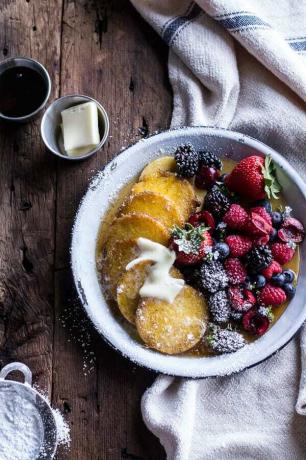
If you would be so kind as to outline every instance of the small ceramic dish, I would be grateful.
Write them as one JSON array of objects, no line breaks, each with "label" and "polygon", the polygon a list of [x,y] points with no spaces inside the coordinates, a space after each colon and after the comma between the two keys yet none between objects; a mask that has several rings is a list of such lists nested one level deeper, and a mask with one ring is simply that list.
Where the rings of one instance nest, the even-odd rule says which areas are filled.
[{"label": "small ceramic dish", "polygon": [[146,347],[138,339],[130,326],[116,317],[107,302],[100,287],[95,260],[97,239],[101,222],[111,203],[118,195],[120,189],[137,177],[146,164],[158,157],[172,154],[178,145],[189,142],[197,149],[204,148],[215,153],[221,158],[229,158],[237,161],[252,154],[264,156],[271,155],[276,165],[278,179],[283,188],[283,195],[286,203],[293,208],[295,216],[306,226],[306,186],[297,173],[281,155],[262,143],[245,135],[230,131],[203,127],[190,127],[163,132],[141,141],[125,150],[94,178],[80,206],[73,229],[72,248],[72,268],[77,289],[83,305],[94,325],[107,342],[129,359],[138,364],[159,372],[182,377],[197,378],[226,375],[253,366],[266,359],[288,343],[306,319],[306,262],[305,242],[300,246],[301,260],[299,278],[295,297],[278,320],[266,334],[235,353],[216,356],[207,356],[165,355]]},{"label": "small ceramic dish", "polygon": [[[54,101],[45,112],[41,122],[41,135],[45,145],[50,152],[59,157],[67,160],[76,161],[87,159],[95,154],[99,151],[106,141],[109,133],[109,121],[108,116],[103,106],[96,100],[88,96],[75,94],[76,95],[66,95]],[[89,152],[83,155],[73,156],[69,156],[65,153],[62,135],[61,125],[62,121],[61,116],[61,112],[66,109],[82,103],[90,102],[92,100],[97,105],[98,111],[98,120],[100,136],[100,143]]]}]

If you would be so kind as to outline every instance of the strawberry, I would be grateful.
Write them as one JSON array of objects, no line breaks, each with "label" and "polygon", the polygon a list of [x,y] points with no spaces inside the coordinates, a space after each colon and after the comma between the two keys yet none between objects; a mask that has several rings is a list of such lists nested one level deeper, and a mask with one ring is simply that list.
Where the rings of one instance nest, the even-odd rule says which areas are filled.
[{"label": "strawberry", "polygon": [[211,249],[213,241],[207,227],[203,224],[195,227],[189,223],[184,226],[186,228],[175,227],[172,233],[170,244],[170,248],[176,252],[176,263],[183,265],[192,265],[200,262]]},{"label": "strawberry", "polygon": [[296,247],[295,243],[291,242],[286,243],[280,242],[276,242],[271,245],[271,249],[272,253],[274,259],[282,265],[286,264],[288,262],[293,258],[295,251],[295,247]]},{"label": "strawberry", "polygon": [[251,209],[251,212],[254,212],[259,215],[272,227],[272,220],[270,215],[264,207],[263,207],[258,206]]},{"label": "strawberry", "polygon": [[272,225],[271,225],[261,216],[257,213],[251,210],[249,216],[248,220],[245,225],[244,229],[248,235],[262,237],[260,236],[270,235],[272,229]]},{"label": "strawberry", "polygon": [[197,212],[190,215],[189,219],[189,223],[195,227],[199,226],[201,224],[206,224],[210,229],[212,232],[215,228],[215,220],[211,213],[208,211],[203,211]]},{"label": "strawberry", "polygon": [[263,158],[257,155],[253,155],[243,159],[237,164],[229,175],[225,178],[225,182],[230,191],[238,193],[249,199],[255,200],[259,200],[268,196],[268,198],[276,197],[281,188],[276,178],[275,171],[276,169],[271,157]]},{"label": "strawberry", "polygon": [[263,270],[262,271],[262,275],[267,279],[271,279],[273,275],[274,275],[278,274],[282,272],[282,268],[280,264],[275,260],[272,260],[271,264],[268,267]]},{"label": "strawberry", "polygon": [[283,222],[281,229],[278,230],[278,237],[281,241],[286,242],[292,241],[296,243],[298,243],[302,242],[305,236],[305,233],[304,228],[301,222],[296,219],[292,217],[286,217]]},{"label": "strawberry", "polygon": [[224,262],[224,267],[227,273],[229,280],[230,284],[239,284],[245,281],[247,274],[246,270],[241,261],[237,258],[229,258]]},{"label": "strawberry", "polygon": [[230,304],[233,310],[241,312],[244,312],[250,309],[256,303],[256,299],[252,292],[246,289],[241,290],[240,288],[235,286],[231,286],[228,291],[229,298]]},{"label": "strawberry", "polygon": [[285,291],[281,288],[267,283],[260,292],[259,296],[258,297],[258,301],[265,306],[276,306],[280,305],[286,301],[286,295]]},{"label": "strawberry", "polygon": [[252,243],[251,239],[246,236],[238,235],[231,235],[227,237],[226,237],[225,241],[227,245],[228,245],[230,249],[230,253],[232,257],[241,257],[247,253],[251,248],[252,247]]},{"label": "strawberry", "polygon": [[270,322],[268,316],[261,314],[261,310],[252,309],[248,311],[243,315],[242,324],[244,329],[252,334],[259,336],[263,335],[267,330],[269,328]]},{"label": "strawberry", "polygon": [[240,205],[236,204],[232,204],[229,209],[226,213],[223,218],[223,221],[227,224],[228,228],[236,230],[241,230],[244,226],[248,219],[248,215],[246,211]]}]

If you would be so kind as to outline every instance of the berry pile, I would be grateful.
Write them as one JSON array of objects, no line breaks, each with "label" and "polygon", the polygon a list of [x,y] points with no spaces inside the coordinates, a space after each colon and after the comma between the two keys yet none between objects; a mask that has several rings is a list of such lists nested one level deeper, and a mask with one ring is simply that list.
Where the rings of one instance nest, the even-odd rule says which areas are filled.
[{"label": "berry pile", "polygon": [[206,343],[213,350],[219,353],[234,352],[246,344],[242,331],[259,337],[267,331],[273,319],[273,309],[288,300],[292,299],[295,294],[296,273],[282,266],[291,261],[294,256],[297,244],[302,242],[305,236],[303,225],[296,218],[292,217],[290,208],[273,210],[270,199],[275,198],[280,191],[280,186],[276,178],[275,167],[270,157],[263,158],[255,155],[243,159],[234,168],[231,173],[221,175],[222,163],[214,153],[203,151],[196,152],[191,144],[179,146],[175,154],[178,175],[193,180],[197,187],[207,190],[202,209],[191,215],[185,228],[174,228],[170,245],[176,253],[176,264],[185,276],[187,281],[203,293],[207,300],[210,313],[211,325],[206,336]]}]

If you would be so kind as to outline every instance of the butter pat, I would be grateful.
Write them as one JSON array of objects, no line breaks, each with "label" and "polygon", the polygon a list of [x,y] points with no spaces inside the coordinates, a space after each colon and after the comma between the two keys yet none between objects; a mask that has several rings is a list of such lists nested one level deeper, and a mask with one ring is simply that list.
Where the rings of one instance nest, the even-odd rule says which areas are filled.
[{"label": "butter pat", "polygon": [[150,260],[155,262],[149,269],[144,283],[139,292],[140,297],[152,297],[172,303],[185,284],[184,280],[175,278],[172,277],[169,272],[176,258],[175,252],[168,249],[160,244],[141,237],[137,239],[137,244],[141,252],[139,257],[133,260],[126,266],[126,270],[128,270],[140,262]]},{"label": "butter pat", "polygon": [[62,128],[64,144],[64,147],[68,155],[78,155],[86,153],[93,149],[100,141],[100,137],[98,123],[98,111],[96,103],[92,101],[90,102],[84,103],[67,109],[61,112],[62,120]]}]

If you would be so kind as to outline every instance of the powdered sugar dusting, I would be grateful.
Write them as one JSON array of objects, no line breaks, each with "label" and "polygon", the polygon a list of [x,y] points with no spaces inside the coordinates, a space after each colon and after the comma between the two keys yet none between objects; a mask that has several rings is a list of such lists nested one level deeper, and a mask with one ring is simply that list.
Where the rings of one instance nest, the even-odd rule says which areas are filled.
[{"label": "powdered sugar dusting", "polygon": [[[267,357],[288,341],[298,326],[289,328],[284,326],[279,322],[274,325],[273,329],[255,342],[229,356],[199,357],[162,355],[142,345],[132,333],[128,326],[116,318],[106,301],[100,287],[96,271],[95,260],[95,251],[100,222],[112,199],[117,195],[119,189],[139,173],[147,163],[161,155],[160,148],[164,150],[163,154],[168,154],[174,151],[176,146],[185,142],[191,142],[196,148],[200,148],[204,142],[208,149],[213,151],[223,157],[230,157],[234,160],[239,160],[255,150],[267,155],[271,154],[276,163],[280,165],[283,171],[291,171],[290,166],[278,155],[272,150],[262,144],[247,137],[233,132],[208,128],[189,128],[170,131],[145,140],[136,144],[125,151],[115,159],[116,165],[106,167],[104,171],[105,176],[93,182],[94,189],[91,185],[78,213],[73,234],[72,255],[73,270],[80,297],[91,319],[101,334],[119,351],[133,361],[165,373],[189,377],[201,377],[213,375],[224,375],[232,373],[254,364]],[[244,140],[243,146],[240,139]]]}]

